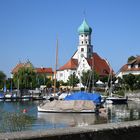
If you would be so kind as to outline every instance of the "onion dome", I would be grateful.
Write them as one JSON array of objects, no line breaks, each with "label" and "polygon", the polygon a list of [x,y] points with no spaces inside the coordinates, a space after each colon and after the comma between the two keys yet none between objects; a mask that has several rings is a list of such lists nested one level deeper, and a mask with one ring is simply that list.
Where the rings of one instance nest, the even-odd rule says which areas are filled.
[{"label": "onion dome", "polygon": [[79,25],[78,32],[80,34],[86,34],[84,33],[88,34],[91,34],[92,30],[91,26],[90,28],[89,26],[85,20],[85,18],[80,26]]}]

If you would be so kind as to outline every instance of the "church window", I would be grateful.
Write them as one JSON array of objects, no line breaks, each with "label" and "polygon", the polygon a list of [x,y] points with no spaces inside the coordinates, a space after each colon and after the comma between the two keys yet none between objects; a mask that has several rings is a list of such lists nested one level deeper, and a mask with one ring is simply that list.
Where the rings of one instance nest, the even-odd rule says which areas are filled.
[{"label": "church window", "polygon": [[84,50],[84,48],[81,48],[81,52],[85,51]]},{"label": "church window", "polygon": [[89,44],[87,42],[86,40],[86,44]]},{"label": "church window", "polygon": [[80,36],[83,37],[83,35]]},{"label": "church window", "polygon": [[87,37],[87,33],[85,36]]},{"label": "church window", "polygon": [[83,45],[83,40],[82,43]]}]

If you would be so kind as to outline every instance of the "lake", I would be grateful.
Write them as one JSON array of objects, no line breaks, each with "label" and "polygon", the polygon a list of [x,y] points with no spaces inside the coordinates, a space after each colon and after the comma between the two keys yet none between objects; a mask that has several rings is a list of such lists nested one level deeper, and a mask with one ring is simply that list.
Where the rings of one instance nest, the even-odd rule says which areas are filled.
[{"label": "lake", "polygon": [[37,110],[37,105],[41,103],[43,101],[24,101],[16,102],[0,101],[0,132],[11,132],[18,131],[35,130],[35,131],[39,130],[43,130],[59,128],[73,127],[77,127],[91,125],[96,124],[111,123],[127,121],[138,120],[140,119],[140,103],[136,103],[131,101],[124,105],[106,105],[108,113],[108,115],[99,115],[92,113],[91,115],[90,113],[86,114],[70,113],[72,114],[66,113],[38,113]]}]

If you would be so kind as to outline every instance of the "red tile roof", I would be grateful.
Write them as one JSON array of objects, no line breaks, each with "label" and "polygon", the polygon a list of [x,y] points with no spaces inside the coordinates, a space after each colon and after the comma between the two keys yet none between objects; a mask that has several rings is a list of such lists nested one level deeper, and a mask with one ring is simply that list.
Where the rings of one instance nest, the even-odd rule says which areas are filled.
[{"label": "red tile roof", "polygon": [[[135,65],[140,65],[140,56],[137,56],[139,57],[135,57],[137,58],[133,60],[122,66],[120,70],[121,72],[132,71],[140,71],[140,67],[136,68]],[[132,68],[128,68],[128,65],[132,66],[130,67]]]},{"label": "red tile roof", "polygon": [[71,58],[67,63],[58,69],[59,70],[72,69],[77,69],[78,65],[78,60],[77,59],[73,59]]},{"label": "red tile roof", "polygon": [[[96,53],[93,53],[94,65],[95,71],[101,76],[105,76],[109,75],[110,71],[110,68],[107,62],[103,59]],[[71,58],[65,65],[59,68],[59,70],[72,69],[77,69],[78,65],[78,60],[77,59],[73,59]],[[92,67],[93,64],[92,61],[93,63],[92,59],[87,59],[89,65]],[[112,72],[113,74],[113,69]]]},{"label": "red tile roof", "polygon": [[112,68],[110,67],[107,61],[101,58],[97,53],[93,53],[93,59],[88,59],[88,62],[91,67],[93,66],[94,69],[95,67],[95,71],[101,76],[105,76],[109,75],[109,74],[111,70],[112,69],[112,75],[114,73]]},{"label": "red tile roof", "polygon": [[120,71],[122,72],[131,71],[140,71],[140,67],[136,68],[134,67],[128,68],[128,64],[125,64],[125,65],[121,67]]},{"label": "red tile roof", "polygon": [[[12,74],[13,74],[17,73],[20,68],[25,67],[27,68],[32,67],[33,69],[33,65],[32,64],[27,62],[28,63],[20,63],[16,65],[16,67],[12,70]],[[48,73],[52,74],[53,72],[52,68],[35,68],[35,70],[34,68],[35,72],[40,73]]]},{"label": "red tile roof", "polygon": [[24,63],[21,63],[17,64],[15,68],[14,67],[11,73],[13,74],[17,73],[20,68],[24,67]]},{"label": "red tile roof", "polygon": [[52,74],[53,72],[52,68],[35,68],[35,71],[38,73],[48,73]]},{"label": "red tile roof", "polygon": [[11,73],[13,74],[17,73],[19,69],[23,67],[28,68],[33,68],[33,67],[32,63],[28,60],[26,63],[22,63],[20,62],[15,66],[17,67],[14,67]]}]

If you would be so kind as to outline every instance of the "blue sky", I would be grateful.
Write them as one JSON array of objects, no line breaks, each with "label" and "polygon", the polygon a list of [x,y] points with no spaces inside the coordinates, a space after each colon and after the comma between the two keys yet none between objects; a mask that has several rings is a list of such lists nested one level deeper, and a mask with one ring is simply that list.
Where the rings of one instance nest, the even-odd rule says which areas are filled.
[{"label": "blue sky", "polygon": [[107,59],[116,73],[120,68],[123,65],[127,62],[127,58],[132,55],[140,55],[140,0],[0,0],[0,65],[0,69],[4,72],[9,76],[12,69],[19,61],[24,62],[28,59],[32,62],[35,67],[54,67],[55,61],[55,55],[56,41],[57,35],[59,42],[59,67],[66,63],[77,49],[78,41],[78,36],[77,29],[83,21],[84,15],[84,10],[86,19],[90,27],[92,27],[92,43],[94,47],[94,51],[98,53],[101,57]]}]

